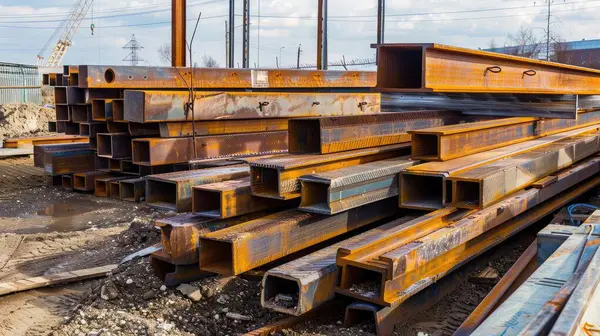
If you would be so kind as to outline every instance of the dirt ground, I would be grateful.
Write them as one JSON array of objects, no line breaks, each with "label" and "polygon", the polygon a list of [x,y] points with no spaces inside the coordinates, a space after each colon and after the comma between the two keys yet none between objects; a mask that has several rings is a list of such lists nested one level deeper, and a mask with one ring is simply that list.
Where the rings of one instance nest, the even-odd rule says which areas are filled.
[{"label": "dirt ground", "polygon": [[35,134],[44,134],[48,133],[48,121],[55,121],[55,110],[37,105],[33,104],[7,104],[5,105],[0,105],[0,142],[6,138]]}]

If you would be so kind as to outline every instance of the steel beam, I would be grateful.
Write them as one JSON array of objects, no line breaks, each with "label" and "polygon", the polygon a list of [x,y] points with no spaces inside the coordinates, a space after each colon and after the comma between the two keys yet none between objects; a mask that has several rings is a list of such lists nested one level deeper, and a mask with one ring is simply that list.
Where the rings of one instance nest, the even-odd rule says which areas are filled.
[{"label": "steel beam", "polygon": [[473,168],[530,150],[545,146],[566,138],[595,131],[596,126],[590,126],[575,129],[536,139],[466,156],[443,162],[430,162],[407,168],[406,171],[400,173],[400,207],[430,210],[440,209],[452,200],[452,183],[447,180],[448,177]]},{"label": "steel beam", "polygon": [[245,178],[195,186],[193,189],[192,200],[192,212],[198,215],[213,218],[225,219],[263,210],[285,207],[285,203],[279,202],[275,200],[259,198],[251,195],[250,180],[249,176]]},{"label": "steel beam", "polygon": [[85,172],[90,171],[95,169],[95,158],[96,154],[95,150],[89,149],[71,149],[73,150],[68,150],[48,152],[44,153],[44,172],[48,175],[61,175]]},{"label": "steel beam", "polygon": [[87,138],[78,135],[74,135],[54,134],[56,135],[44,136],[22,137],[18,138],[6,139],[3,140],[3,148],[30,148],[39,145],[59,144],[64,143],[78,143],[87,142]]},{"label": "steel beam", "polygon": [[[423,232],[416,228],[433,229],[430,225],[415,226],[415,222],[423,223],[429,221],[427,216],[394,229],[396,233],[406,229],[419,234],[402,234],[404,245],[397,239],[390,241],[391,234],[384,233],[380,239],[373,242],[365,242],[362,247],[347,250],[340,248],[338,254],[338,266],[344,267],[338,292],[373,303],[392,307],[396,306],[418,291],[432,283],[473,256],[479,254],[505,239],[517,231],[559,208],[599,184],[600,177],[589,178],[598,173],[600,160],[595,157],[567,170],[559,175],[558,181],[544,189],[530,189],[521,191],[485,209],[474,213],[463,209],[461,217],[449,221],[450,225],[438,224],[437,230],[426,232],[427,236],[423,236]],[[358,290],[370,281],[375,288],[365,292]],[[447,208],[431,214],[453,211],[455,217],[459,215],[458,211]],[[513,230],[510,223],[517,223]]]},{"label": "steel beam", "polygon": [[110,175],[104,172],[96,171],[88,171],[90,172],[79,173],[73,174],[73,182],[74,190],[88,192],[93,192],[95,189],[95,180],[98,178],[111,177]]},{"label": "steel beam", "polygon": [[276,153],[287,153],[287,142],[288,138],[286,130],[277,132],[268,132],[196,137],[196,149],[197,157],[194,158],[192,138],[151,138],[133,139],[132,144],[133,151],[132,155],[134,164],[150,166],[181,163],[196,159],[202,159]]},{"label": "steel beam", "polygon": [[[194,88],[213,89],[247,89],[258,88],[262,89],[301,88],[365,88],[374,87],[376,83],[376,72],[356,71],[280,70],[260,70],[213,68],[194,68],[193,83]],[[80,65],[79,86],[83,88],[155,89],[188,89],[192,77],[189,68],[124,66]]]},{"label": "steel beam", "polygon": [[406,132],[410,130],[428,127],[434,127],[456,123],[460,121],[460,115],[451,112],[423,111],[421,112],[405,112],[333,117],[323,117],[290,119],[289,124],[289,152],[293,154],[325,154],[358,149],[402,143],[411,141],[411,136]]},{"label": "steel beam", "polygon": [[200,238],[200,269],[224,275],[236,275],[263,265],[293,253],[393,215],[398,211],[394,204],[395,199],[389,199],[374,203],[333,216],[318,215],[292,210],[284,211],[232,227],[207,234]]},{"label": "steel beam", "polygon": [[44,168],[44,156],[46,152],[64,151],[68,150],[83,149],[89,149],[89,143],[65,143],[63,144],[55,144],[39,145],[35,145],[33,149],[34,161],[34,167]]},{"label": "steel beam", "polygon": [[[395,222],[391,222],[377,227],[368,231],[329,246],[323,249],[269,270],[262,279],[261,305],[266,308],[287,314],[298,316],[306,313],[322,305],[333,298],[335,294],[335,288],[338,277],[338,268],[336,264],[336,256],[339,246],[347,246],[378,237],[388,229],[392,227]],[[409,221],[415,217],[404,216],[399,221]],[[289,298],[285,301],[282,297]]]},{"label": "steel beam", "polygon": [[578,110],[577,95],[570,94],[560,95],[503,94],[457,93],[412,93],[387,93],[381,94],[381,105],[383,111],[416,110],[435,110],[460,111],[466,114],[494,116],[517,117],[538,117],[568,119],[576,119]]},{"label": "steel beam", "polygon": [[[328,93],[306,92],[197,92],[194,102],[195,120],[236,119],[274,118],[344,115],[365,114],[379,113],[380,108],[380,95],[375,93]],[[150,122],[192,121],[192,117],[185,109],[185,104],[188,100],[189,91],[159,91],[125,90],[125,101],[124,120],[141,123]]]},{"label": "steel beam", "polygon": [[406,168],[418,163],[418,161],[409,160],[408,156],[388,159],[317,174],[305,175],[299,178],[301,185],[301,202],[299,210],[330,215],[388,198],[398,196],[398,173]]},{"label": "steel beam", "polygon": [[304,175],[325,172],[391,158],[408,154],[409,144],[392,145],[324,155],[289,155],[265,159],[249,160],[251,168],[251,182],[252,194],[261,197],[280,199],[291,199],[301,197],[299,177]]},{"label": "steel beam", "polygon": [[587,135],[581,135],[555,142],[555,143],[487,164],[454,175],[448,178],[452,183],[452,206],[474,209],[484,208],[513,193],[529,186],[538,180],[569,166],[594,154],[600,150],[600,133],[594,133]]},{"label": "steel beam", "polygon": [[132,156],[131,140],[131,136],[127,133],[97,133],[97,144],[98,156],[107,158],[116,159],[130,159]]},{"label": "steel beam", "polygon": [[[94,184],[94,192],[95,196],[107,198],[111,196],[111,183],[120,180],[126,179],[129,177],[119,177],[111,176],[109,177],[101,177],[95,179]],[[117,185],[117,191],[119,188],[118,183]]]},{"label": "steel beam", "polygon": [[600,92],[600,70],[537,60],[528,58],[437,44],[384,44],[378,46],[379,67],[386,70],[378,72],[377,88],[382,91],[392,92],[396,91],[443,92],[478,92],[539,93],[595,94]]},{"label": "steel beam", "polygon": [[147,123],[142,123],[128,122],[126,125],[128,126],[128,130],[129,134],[133,137],[150,137],[159,136],[160,134],[159,124]]},{"label": "steel beam", "polygon": [[171,5],[171,61],[173,67],[186,67],[186,19],[187,21],[186,12],[186,0],[172,0]]},{"label": "steel beam", "polygon": [[[230,120],[198,121],[194,123],[195,132],[197,136],[231,134],[280,131],[288,131],[288,118],[269,118],[267,119],[248,119]],[[187,137],[192,136],[193,130],[192,122],[173,122],[154,124],[144,124],[149,126],[158,125],[159,129],[160,137],[166,138],[175,137]]]},{"label": "steel beam", "polygon": [[92,109],[92,116],[93,120],[98,121],[111,121],[113,117],[113,107],[112,100],[108,99],[96,99],[91,101]]},{"label": "steel beam", "polygon": [[124,201],[134,202],[138,202],[142,201],[145,197],[145,187],[146,183],[144,178],[137,178],[135,179],[128,179],[120,181],[119,188],[120,199]]},{"label": "steel beam", "polygon": [[223,168],[211,168],[199,170],[152,175],[146,177],[146,202],[149,206],[154,208],[170,210],[178,212],[186,212],[192,210],[192,187],[194,186],[242,178],[249,175],[249,169],[247,165],[241,165]]}]

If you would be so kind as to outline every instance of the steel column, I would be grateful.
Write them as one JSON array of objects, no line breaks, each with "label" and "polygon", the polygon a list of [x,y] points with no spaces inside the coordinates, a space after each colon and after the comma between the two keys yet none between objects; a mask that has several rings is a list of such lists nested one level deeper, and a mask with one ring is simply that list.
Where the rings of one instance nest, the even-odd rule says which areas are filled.
[{"label": "steel column", "polygon": [[171,13],[171,62],[173,67],[186,67],[186,0],[172,0]]},{"label": "steel column", "polygon": [[249,62],[250,52],[250,45],[249,47],[250,39],[250,0],[243,0],[243,43],[242,50],[243,48],[243,53],[242,68],[250,68]]}]

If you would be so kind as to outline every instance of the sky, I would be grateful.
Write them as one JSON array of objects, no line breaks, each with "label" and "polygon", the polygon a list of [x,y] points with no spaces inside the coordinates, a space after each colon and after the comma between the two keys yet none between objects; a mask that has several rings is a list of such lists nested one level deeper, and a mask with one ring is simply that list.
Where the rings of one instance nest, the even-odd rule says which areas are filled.
[{"label": "sky", "polygon": [[[548,3],[544,0],[386,0],[385,43],[425,43],[434,42],[472,48],[487,48],[493,39],[498,47],[506,43],[508,34],[516,34],[520,27],[531,28],[540,37],[545,34]],[[138,55],[145,60],[139,65],[167,65],[160,57],[157,50],[164,44],[170,44],[170,0],[95,0],[73,39],[73,43],[63,60],[63,64],[98,64],[127,65],[123,60],[129,53],[122,48],[134,35],[143,48]],[[250,63],[251,67],[273,68],[277,66],[277,57],[282,66],[295,65],[299,45],[301,45],[301,64],[312,64],[316,63],[317,0],[251,0]],[[76,0],[0,0],[0,62],[35,63],[39,52],[50,42],[43,56],[48,58],[59,37],[50,38],[72,8]],[[375,51],[369,46],[376,41],[376,12],[377,0],[328,0],[328,56],[329,62],[374,57]],[[187,0],[187,37],[191,38],[197,16],[202,14],[193,46],[193,61],[200,63],[204,55],[215,58],[220,66],[225,66],[225,22],[228,18],[229,0]],[[600,0],[554,0],[551,4],[551,33],[567,41],[600,38]],[[242,0],[235,0],[236,26],[235,32],[236,64],[241,64],[242,34]],[[96,28],[92,36],[90,27],[92,22]]]}]

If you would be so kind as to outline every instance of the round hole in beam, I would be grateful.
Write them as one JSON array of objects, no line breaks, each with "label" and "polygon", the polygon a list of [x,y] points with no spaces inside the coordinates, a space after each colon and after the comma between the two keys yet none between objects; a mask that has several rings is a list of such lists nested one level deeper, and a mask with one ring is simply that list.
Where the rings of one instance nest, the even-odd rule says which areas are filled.
[{"label": "round hole in beam", "polygon": [[107,69],[104,74],[105,80],[107,83],[111,83],[114,82],[115,78],[115,74],[114,70],[110,69]]}]

